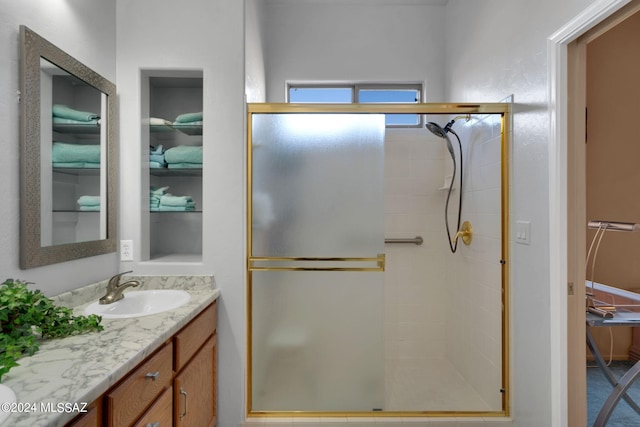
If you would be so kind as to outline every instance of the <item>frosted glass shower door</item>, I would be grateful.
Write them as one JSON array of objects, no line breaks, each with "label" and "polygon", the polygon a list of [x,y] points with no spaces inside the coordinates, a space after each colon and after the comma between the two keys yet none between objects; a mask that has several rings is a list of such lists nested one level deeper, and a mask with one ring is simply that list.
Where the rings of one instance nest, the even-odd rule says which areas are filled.
[{"label": "frosted glass shower door", "polygon": [[383,203],[384,145],[385,120],[382,114],[326,114],[306,113],[268,114],[252,114],[251,131],[251,233],[249,259],[250,337],[250,408],[251,412],[288,411],[343,412],[380,410],[384,402],[383,329],[384,210]]}]

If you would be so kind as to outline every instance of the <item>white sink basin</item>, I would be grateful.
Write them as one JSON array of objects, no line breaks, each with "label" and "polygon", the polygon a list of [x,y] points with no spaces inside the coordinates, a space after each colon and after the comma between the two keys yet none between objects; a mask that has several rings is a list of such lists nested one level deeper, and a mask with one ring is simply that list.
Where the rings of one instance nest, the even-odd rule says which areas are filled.
[{"label": "white sink basin", "polygon": [[85,314],[95,314],[107,319],[141,317],[159,313],[177,308],[187,303],[191,297],[190,293],[180,290],[145,290],[141,291],[130,291],[124,293],[124,298],[114,303],[102,305],[97,301],[86,307]]},{"label": "white sink basin", "polygon": [[[11,404],[16,402],[16,396],[14,392],[8,387],[0,383],[0,403],[7,403]],[[2,424],[5,419],[12,413],[10,412],[6,412],[0,407],[0,424]]]}]

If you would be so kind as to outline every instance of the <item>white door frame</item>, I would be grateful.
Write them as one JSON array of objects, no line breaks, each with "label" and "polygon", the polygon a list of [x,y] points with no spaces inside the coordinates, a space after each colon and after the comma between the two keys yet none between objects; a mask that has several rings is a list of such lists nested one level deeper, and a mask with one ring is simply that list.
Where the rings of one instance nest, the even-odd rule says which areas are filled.
[{"label": "white door frame", "polygon": [[597,0],[547,39],[548,66],[549,130],[549,221],[550,316],[551,381],[551,414],[553,426],[564,427],[568,425],[568,347],[567,284],[568,280],[567,241],[568,226],[567,219],[568,196],[567,189],[568,149],[568,45],[630,2],[632,0]]}]

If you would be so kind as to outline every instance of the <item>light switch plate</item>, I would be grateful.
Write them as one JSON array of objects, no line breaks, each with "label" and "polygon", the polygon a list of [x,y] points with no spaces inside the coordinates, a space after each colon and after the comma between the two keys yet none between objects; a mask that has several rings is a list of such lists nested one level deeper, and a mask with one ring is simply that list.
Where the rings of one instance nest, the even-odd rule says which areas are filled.
[{"label": "light switch plate", "polygon": [[524,244],[526,245],[530,245],[530,237],[531,233],[530,226],[530,221],[524,221],[518,220],[516,221],[515,234],[515,239],[516,243]]}]

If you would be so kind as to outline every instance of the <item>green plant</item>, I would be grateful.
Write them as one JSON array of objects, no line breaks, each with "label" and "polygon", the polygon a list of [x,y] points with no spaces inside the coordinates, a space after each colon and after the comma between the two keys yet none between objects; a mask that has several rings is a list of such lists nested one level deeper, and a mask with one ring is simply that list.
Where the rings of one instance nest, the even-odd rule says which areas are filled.
[{"label": "green plant", "polygon": [[44,339],[65,337],[86,332],[103,330],[100,316],[93,315],[85,316],[74,316],[72,309],[55,305],[53,301],[38,290],[32,291],[27,288],[27,283],[19,280],[8,279],[0,285],[0,380],[12,367],[20,365],[16,361],[24,355],[33,355],[39,348],[38,334]]}]

